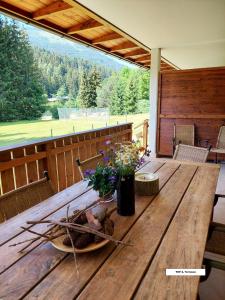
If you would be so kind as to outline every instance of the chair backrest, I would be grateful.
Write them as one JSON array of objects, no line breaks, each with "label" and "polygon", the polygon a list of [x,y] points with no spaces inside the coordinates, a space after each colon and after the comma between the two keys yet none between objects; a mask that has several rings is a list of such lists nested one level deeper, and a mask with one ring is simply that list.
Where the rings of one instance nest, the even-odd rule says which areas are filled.
[{"label": "chair backrest", "polygon": [[220,148],[225,149],[225,126],[221,126],[220,129],[218,137],[217,142],[216,148]]},{"label": "chair backrest", "polygon": [[49,181],[47,177],[38,181],[9,192],[1,196],[0,197],[0,223],[5,221],[31,207],[46,199],[54,194],[51,184],[50,179]]},{"label": "chair backrest", "polygon": [[99,154],[95,156],[90,158],[83,161],[80,161],[80,159],[77,159],[76,162],[82,179],[86,178],[85,177],[85,171],[89,169],[94,169],[98,166],[97,165],[102,163],[103,161],[103,154]]},{"label": "chair backrest", "polygon": [[176,149],[173,158],[174,160],[187,161],[199,162],[203,163],[206,162],[209,153],[209,149],[206,148],[196,147],[188,145],[178,144],[176,147]]},{"label": "chair backrest", "polygon": [[175,146],[181,143],[182,144],[194,146],[195,140],[195,126],[193,125],[180,125],[174,124],[174,142]]}]

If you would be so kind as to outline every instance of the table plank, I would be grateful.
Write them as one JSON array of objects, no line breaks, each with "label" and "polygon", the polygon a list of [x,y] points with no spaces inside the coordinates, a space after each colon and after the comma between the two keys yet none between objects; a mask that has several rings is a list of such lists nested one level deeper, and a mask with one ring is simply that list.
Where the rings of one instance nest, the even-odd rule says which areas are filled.
[{"label": "table plank", "polygon": [[133,244],[133,247],[124,247],[119,246],[101,268],[80,295],[77,299],[113,299],[122,300],[131,298],[155,252],[178,206],[181,200],[198,167],[194,166],[182,165],[172,177],[140,218],[128,233],[124,240]]},{"label": "table plank", "polygon": [[201,268],[204,253],[208,230],[211,218],[211,214],[213,207],[214,196],[218,174],[218,169],[199,167],[197,172],[181,203],[181,204],[159,248],[154,259],[143,280],[137,292],[135,299],[147,299],[150,294],[152,299],[195,299],[198,291],[199,276],[175,276],[169,277],[165,275],[165,268]]},{"label": "table plank", "polygon": [[[71,300],[71,295],[69,289],[65,291],[64,286],[68,287],[68,282],[72,282],[70,288],[77,289],[78,293],[81,286],[83,286],[96,271],[99,265],[101,265],[108,256],[115,248],[115,244],[111,243],[106,247],[95,252],[78,256],[78,263],[80,272],[87,272],[77,280],[74,272],[71,272],[71,268],[74,270],[73,256],[64,254],[64,257],[60,257],[61,262],[58,266],[59,260],[56,261],[56,265],[51,263],[50,266],[44,262],[43,258],[41,256],[41,265],[35,258],[38,254],[42,252],[42,245],[30,252],[2,274],[0,282],[0,299],[2,294],[12,299],[22,297],[36,285],[38,281],[42,280],[31,293],[32,293],[39,298],[46,299],[57,299],[63,290]],[[125,235],[154,197],[139,197],[140,200],[136,202],[136,212],[134,216],[130,217],[120,217],[115,213],[115,221],[117,225],[115,231],[115,238],[121,238]],[[175,163],[172,165],[166,166],[166,165],[159,169],[158,173],[160,177],[160,186],[161,188],[169,179],[179,166],[179,164]],[[56,255],[60,255],[56,252],[49,252],[46,261],[54,261]],[[56,281],[52,280],[52,275],[54,278],[54,271],[59,268],[62,268],[60,273]],[[21,282],[18,281],[19,275],[23,273],[26,277],[23,276],[23,283],[21,288]],[[58,287],[55,297],[49,294],[53,293]],[[68,277],[60,277],[68,271]],[[32,294],[28,294],[27,298],[32,300]],[[44,247],[53,247],[48,244]],[[9,282],[6,286],[3,282]],[[55,286],[53,290],[51,286]],[[52,271],[49,275],[50,269]],[[65,265],[62,264],[66,261]]]},{"label": "table plank", "polygon": [[[15,247],[9,247],[10,245],[18,243],[22,240],[26,240],[30,238],[33,238],[33,234],[28,232],[24,231],[18,235],[11,240],[10,240],[0,247],[0,274],[3,272],[19,259],[25,255],[26,255],[26,251],[22,253],[18,252],[24,245],[19,245]],[[80,198],[76,198],[74,204],[77,208],[84,205],[84,203],[89,204],[95,199],[96,199],[97,195],[95,191],[89,191],[87,196]],[[141,168],[141,171],[149,171],[154,172],[158,170],[159,168],[163,166],[163,163],[155,161],[149,165],[146,165]],[[63,209],[55,211],[48,215],[48,218],[52,218],[59,219],[65,215],[65,205]],[[39,224],[31,227],[32,229],[40,233],[45,233],[49,229],[46,224]],[[28,210],[23,220],[23,223],[30,219],[32,219],[31,214]],[[33,249],[42,242],[38,241],[30,246],[27,250],[31,251]],[[67,194],[65,192],[65,201]],[[45,209],[46,212],[46,206]]]}]

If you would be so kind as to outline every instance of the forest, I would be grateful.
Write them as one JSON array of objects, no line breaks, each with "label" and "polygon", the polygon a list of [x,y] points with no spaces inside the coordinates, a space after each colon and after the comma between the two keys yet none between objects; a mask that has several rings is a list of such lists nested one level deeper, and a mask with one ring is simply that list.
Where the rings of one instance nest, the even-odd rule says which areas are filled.
[{"label": "forest", "polygon": [[[10,22],[0,18],[0,121],[28,120],[39,119],[45,111],[50,111],[54,118],[57,118],[57,107],[74,107],[78,108],[101,107],[109,108],[111,114],[125,114],[146,112],[148,109],[149,87],[149,71],[135,67],[124,67],[116,71],[106,65],[96,64],[89,60],[57,54],[46,50],[31,46],[26,31],[21,29],[15,21]],[[50,98],[57,98],[58,100],[52,103],[47,100]]]}]

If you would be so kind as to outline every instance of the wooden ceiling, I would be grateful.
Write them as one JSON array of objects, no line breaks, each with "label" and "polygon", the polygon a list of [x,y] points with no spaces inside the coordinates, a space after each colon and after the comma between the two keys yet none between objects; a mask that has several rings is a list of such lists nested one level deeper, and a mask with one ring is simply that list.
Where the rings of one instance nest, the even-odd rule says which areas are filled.
[{"label": "wooden ceiling", "polygon": [[[24,0],[20,1],[16,0],[0,0],[0,10],[5,13],[42,27],[47,28],[52,31],[95,48],[145,68],[150,68],[151,60],[150,49],[108,22],[73,0]],[[173,70],[175,68],[164,61],[161,61],[161,71]]]}]

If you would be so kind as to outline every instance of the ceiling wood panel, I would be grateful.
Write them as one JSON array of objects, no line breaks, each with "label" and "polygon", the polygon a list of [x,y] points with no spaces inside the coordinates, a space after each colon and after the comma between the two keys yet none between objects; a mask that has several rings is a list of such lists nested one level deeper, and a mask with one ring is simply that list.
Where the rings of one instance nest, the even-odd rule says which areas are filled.
[{"label": "ceiling wood panel", "polygon": [[[150,68],[150,49],[108,22],[76,2],[72,0],[35,0],[31,1],[27,0],[20,1],[12,0],[0,0],[0,10],[12,16],[28,21],[41,27],[47,28],[54,32],[64,35],[71,39],[76,40],[89,45],[100,50],[128,61],[145,68]],[[168,64],[164,62],[162,66],[165,69],[174,69]]]}]

